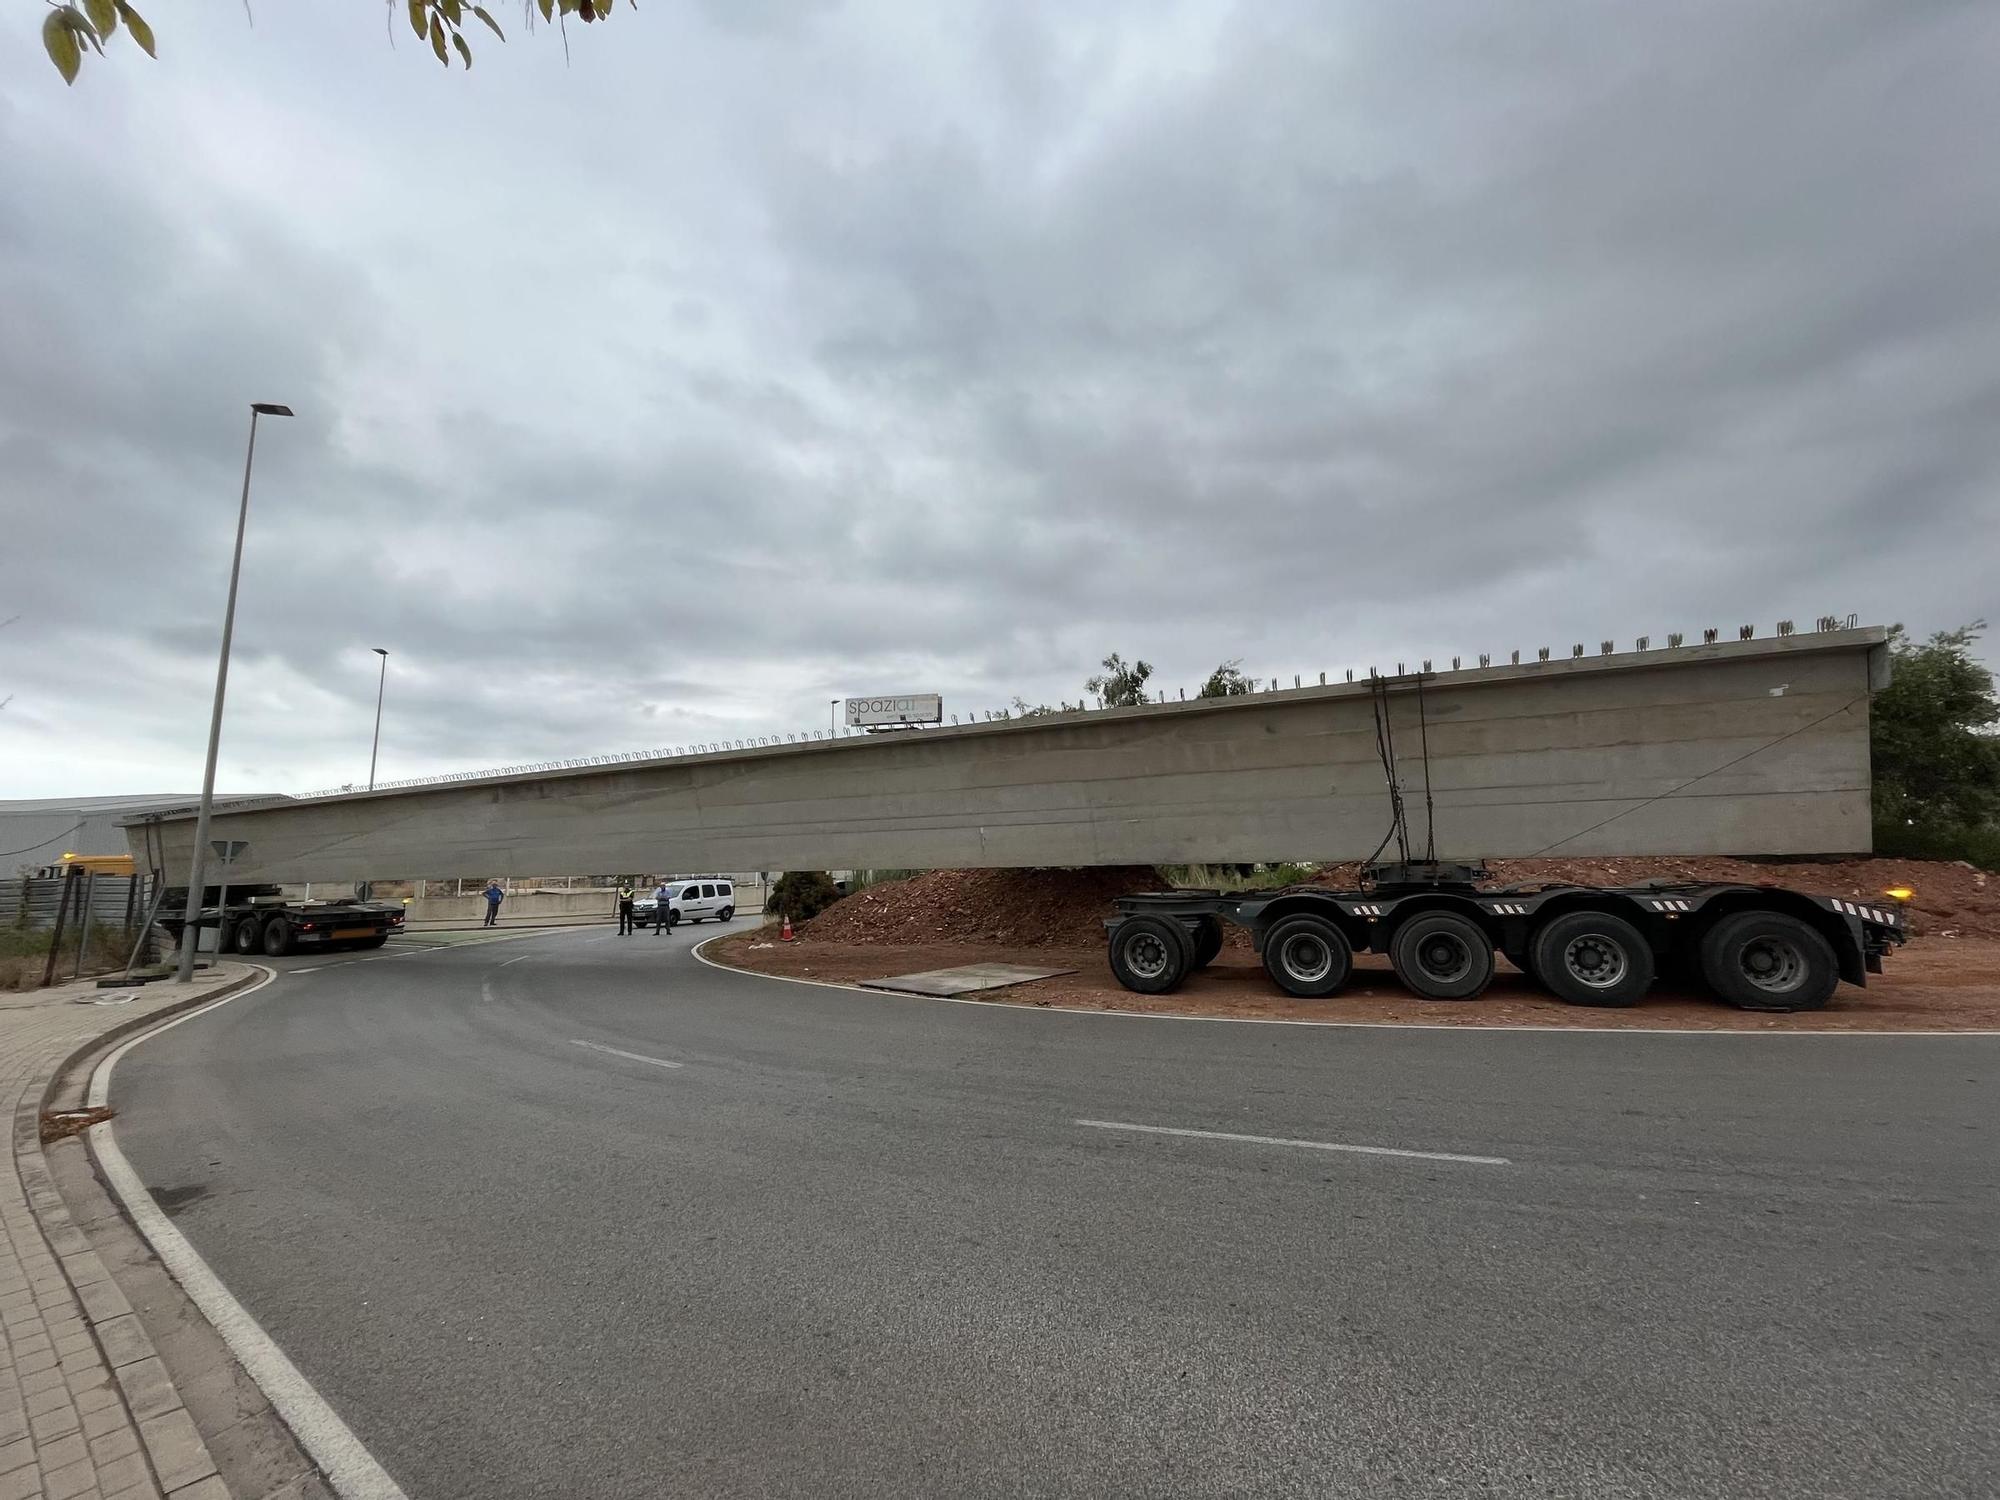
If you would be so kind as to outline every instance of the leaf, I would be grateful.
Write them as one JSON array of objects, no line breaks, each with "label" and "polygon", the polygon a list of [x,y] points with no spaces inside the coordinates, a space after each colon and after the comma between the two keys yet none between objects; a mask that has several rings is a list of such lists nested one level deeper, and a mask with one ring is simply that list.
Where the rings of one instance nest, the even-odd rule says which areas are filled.
[{"label": "leaf", "polygon": [[552,21],[554,16],[554,5],[553,0],[538,0],[539,8],[545,22]]},{"label": "leaf", "polygon": [[45,50],[67,83],[72,85],[81,65],[81,49],[74,33],[64,21],[60,11],[51,10],[43,22],[42,33]]},{"label": "leaf", "polygon": [[156,57],[155,38],[149,25],[139,13],[123,0],[115,0],[116,8],[132,38],[150,57]]},{"label": "leaf", "polygon": [[429,34],[432,49],[442,64],[449,66],[449,59],[445,42],[445,26],[441,17],[433,19]]},{"label": "leaf", "polygon": [[461,34],[453,33],[452,40],[467,70],[471,69],[472,64],[471,53]]},{"label": "leaf", "polygon": [[88,19],[72,5],[64,5],[58,9],[57,14],[68,29],[102,55],[102,46],[100,37]]},{"label": "leaf", "polygon": [[118,22],[117,10],[113,0],[84,0],[84,8],[93,27],[101,38],[107,38],[115,32]]},{"label": "leaf", "polygon": [[408,0],[408,11],[411,24],[416,35],[421,39],[427,37],[429,24],[424,0]]},{"label": "leaf", "polygon": [[504,41],[504,34],[490,13],[483,6],[473,5],[473,12],[497,37]]},{"label": "leaf", "polygon": [[462,8],[462,0],[441,0],[444,10],[454,29],[461,25],[463,13]]}]

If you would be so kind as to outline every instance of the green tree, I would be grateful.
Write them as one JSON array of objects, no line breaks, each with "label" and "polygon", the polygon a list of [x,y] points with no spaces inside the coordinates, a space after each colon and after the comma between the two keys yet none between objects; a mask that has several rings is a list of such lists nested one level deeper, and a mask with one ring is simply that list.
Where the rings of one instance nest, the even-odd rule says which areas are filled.
[{"label": "green tree", "polygon": [[787,915],[796,923],[803,923],[838,901],[841,894],[829,875],[822,871],[787,871],[772,885],[767,901],[768,912],[782,917]]},{"label": "green tree", "polygon": [[1223,698],[1248,695],[1254,691],[1254,683],[1240,671],[1240,659],[1232,659],[1221,664],[1212,672],[1196,695],[1201,698]]},{"label": "green tree", "polygon": [[1103,659],[1104,674],[1088,679],[1086,690],[1100,699],[1106,707],[1127,707],[1143,705],[1151,701],[1144,687],[1153,672],[1152,665],[1140,659],[1129,665],[1115,652]]},{"label": "green tree", "polygon": [[1009,717],[1032,717],[1055,714],[1059,710],[1046,704],[1030,705],[1018,695],[1013,698]]},{"label": "green tree", "polygon": [[1871,726],[1874,811],[1878,843],[1886,851],[1941,847],[1954,841],[1990,843],[1993,825],[2000,820],[2000,739],[1992,731],[2000,716],[1993,675],[1973,658],[1971,649],[1986,626],[1983,620],[1914,643],[1899,624],[1890,631],[1892,682],[1873,699]]},{"label": "green tree", "polygon": [[[77,3],[52,4],[41,28],[45,51],[66,82],[73,84],[88,51],[103,55],[105,43],[112,40],[121,27],[147,55],[157,57],[154,34],[144,19],[127,0],[81,0]],[[502,29],[486,7],[463,0],[386,0],[392,11],[403,8],[417,37],[428,44],[440,63],[448,67],[454,50],[464,66],[470,69],[472,58],[464,27],[474,19],[504,41]],[[535,15],[562,28],[566,42],[566,20],[572,16],[587,24],[609,17],[614,0],[523,0],[524,21],[532,28]]]}]

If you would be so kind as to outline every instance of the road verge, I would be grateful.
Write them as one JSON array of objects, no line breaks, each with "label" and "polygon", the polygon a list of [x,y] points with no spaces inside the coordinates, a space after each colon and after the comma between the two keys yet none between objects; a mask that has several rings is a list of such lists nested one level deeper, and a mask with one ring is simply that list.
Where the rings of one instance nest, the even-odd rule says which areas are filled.
[{"label": "road verge", "polygon": [[[1568,1006],[1541,991],[1524,975],[1504,969],[1484,997],[1469,1003],[1426,1002],[1407,994],[1379,956],[1359,955],[1351,988],[1331,1000],[1298,1000],[1279,993],[1249,953],[1229,950],[1172,995],[1144,996],[1126,991],[1110,976],[1102,948],[1033,948],[1036,963],[1075,968],[1076,973],[951,1002],[1163,1018],[1325,1025],[1745,1034],[1991,1034],[2000,1031],[2000,939],[1919,939],[1892,957],[1893,973],[1873,977],[1867,990],[1843,986],[1832,1005],[1822,1011],[1780,1015],[1739,1011],[1698,993],[1662,986],[1635,1008],[1603,1009]],[[890,944],[829,942],[815,939],[809,925],[792,944],[781,943],[767,930],[726,934],[697,945],[701,961],[742,972],[853,989],[863,980],[971,963],[1020,961],[1021,949],[987,944],[939,943]]]}]

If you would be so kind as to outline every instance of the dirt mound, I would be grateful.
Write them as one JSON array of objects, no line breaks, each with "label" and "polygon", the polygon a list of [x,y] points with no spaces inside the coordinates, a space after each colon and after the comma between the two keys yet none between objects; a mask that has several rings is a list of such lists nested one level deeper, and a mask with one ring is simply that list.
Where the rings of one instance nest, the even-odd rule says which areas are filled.
[{"label": "dirt mound", "polygon": [[1076,869],[938,870],[867,888],[842,899],[799,929],[799,936],[814,941],[905,945],[944,942],[992,942],[1027,948],[1088,946],[1104,941],[1103,920],[1112,914],[1116,896],[1165,889],[1166,884],[1151,866]]},{"label": "dirt mound", "polygon": [[[1075,869],[938,870],[874,886],[848,896],[799,929],[802,938],[833,943],[880,944],[994,943],[1023,948],[1062,948],[1099,945],[1116,896],[1168,888],[1151,866]],[[1632,885],[1657,880],[1777,884],[1820,895],[1878,901],[1887,888],[1907,886],[1917,893],[1909,905],[1913,932],[1928,936],[2000,938],[2000,880],[1959,862],[1882,859],[1754,861],[1716,857],[1504,859],[1489,862],[1495,884],[1558,882],[1591,885]],[[1314,883],[1352,889],[1359,878],[1357,865],[1323,866]],[[1247,935],[1228,927],[1231,947],[1247,946]]]},{"label": "dirt mound", "polygon": [[[1776,884],[1813,894],[1859,900],[1879,900],[1888,888],[1907,887],[1916,893],[1908,908],[1915,934],[1934,936],[2000,937],[2000,880],[1961,862],[1903,859],[1749,860],[1731,858],[1658,856],[1622,858],[1547,858],[1488,861],[1495,884],[1555,882],[1589,885],[1633,885],[1655,880]],[[1351,888],[1358,876],[1358,866],[1347,864],[1324,867],[1314,883]]]}]

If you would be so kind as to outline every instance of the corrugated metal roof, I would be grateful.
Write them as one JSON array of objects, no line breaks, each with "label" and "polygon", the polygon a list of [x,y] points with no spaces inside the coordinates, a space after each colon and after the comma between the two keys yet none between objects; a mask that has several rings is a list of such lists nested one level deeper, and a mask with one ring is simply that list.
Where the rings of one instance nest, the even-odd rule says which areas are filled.
[{"label": "corrugated metal roof", "polygon": [[[113,796],[0,800],[0,877],[59,861],[65,853],[100,855],[127,853],[130,845],[118,819],[154,811],[189,807],[199,802],[199,792],[182,794],[129,794]],[[218,794],[217,804],[244,799]]]}]

